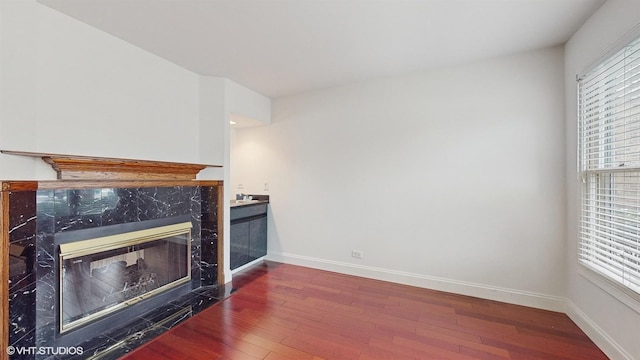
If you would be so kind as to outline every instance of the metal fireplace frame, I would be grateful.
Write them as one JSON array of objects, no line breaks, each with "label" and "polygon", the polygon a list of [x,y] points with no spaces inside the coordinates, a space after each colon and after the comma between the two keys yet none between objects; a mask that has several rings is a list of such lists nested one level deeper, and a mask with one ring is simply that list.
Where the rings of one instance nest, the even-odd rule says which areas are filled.
[{"label": "metal fireplace frame", "polygon": [[[59,300],[58,313],[59,332],[62,334],[92,322],[104,316],[115,312],[170,289],[191,281],[191,222],[181,222],[181,223],[149,228],[141,230],[94,238],[85,240],[59,244],[58,264]],[[186,275],[176,280],[132,298],[116,304],[65,324],[63,320],[63,280],[63,267],[64,261],[91,254],[133,246],[179,235],[186,235]]]}]

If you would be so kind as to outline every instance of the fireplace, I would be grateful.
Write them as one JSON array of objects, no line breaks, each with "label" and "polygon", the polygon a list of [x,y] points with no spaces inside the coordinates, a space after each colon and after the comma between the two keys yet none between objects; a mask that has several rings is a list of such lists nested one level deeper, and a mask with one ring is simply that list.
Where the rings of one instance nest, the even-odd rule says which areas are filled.
[{"label": "fireplace", "polygon": [[[4,154],[39,157],[56,169],[58,180],[30,181],[0,181],[0,250],[1,260],[2,272],[8,279],[0,288],[1,307],[0,348],[44,349],[80,346],[86,353],[97,354],[107,351],[110,358],[116,358],[217,301],[219,284],[224,284],[222,261],[222,242],[218,240],[223,220],[219,207],[223,198],[223,182],[215,180],[196,180],[197,173],[209,165],[0,151]],[[31,354],[28,359],[46,359],[46,355]]]},{"label": "fireplace", "polygon": [[[48,348],[82,346],[86,352],[120,346],[125,352],[144,341],[137,335],[129,341],[130,330],[147,338],[202,309],[204,304],[211,304],[209,289],[214,289],[222,281],[219,272],[219,228],[218,206],[223,187],[216,182],[180,183],[163,183],[158,186],[144,187],[137,183],[88,184],[91,187],[79,188],[83,184],[33,183],[3,182],[4,190],[0,195],[4,209],[11,210],[4,230],[10,252],[2,263],[9,278],[6,294],[8,346],[24,348]],[[87,195],[89,189],[103,195],[98,205],[89,207],[68,205],[69,193]],[[119,239],[106,248],[95,248],[105,240],[114,236]],[[77,299],[85,297],[93,300],[80,304]],[[194,302],[187,304],[180,299],[190,297]],[[170,266],[158,269],[157,263]],[[132,321],[138,326],[130,327]]]},{"label": "fireplace", "polygon": [[[58,313],[59,332],[62,334],[90,323],[95,322],[122,309],[133,306],[143,300],[190,282],[191,278],[191,222],[181,218],[161,220],[169,225],[158,226],[158,221],[149,221],[137,223],[132,226],[102,227],[98,232],[94,229],[73,231],[56,235],[56,243],[59,249],[58,258]],[[133,228],[140,229],[125,232]],[[95,232],[101,234],[97,238]]]}]

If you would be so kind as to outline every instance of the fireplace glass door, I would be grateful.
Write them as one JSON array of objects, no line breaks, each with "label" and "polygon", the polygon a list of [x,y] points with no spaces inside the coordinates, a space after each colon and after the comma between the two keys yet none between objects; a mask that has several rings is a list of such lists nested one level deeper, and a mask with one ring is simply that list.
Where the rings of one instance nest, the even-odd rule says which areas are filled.
[{"label": "fireplace glass door", "polygon": [[191,277],[190,244],[190,233],[191,223],[185,223],[165,226],[106,237],[75,242],[60,245],[59,265],[60,269],[60,332],[64,332],[87,323],[97,318],[189,281]]}]

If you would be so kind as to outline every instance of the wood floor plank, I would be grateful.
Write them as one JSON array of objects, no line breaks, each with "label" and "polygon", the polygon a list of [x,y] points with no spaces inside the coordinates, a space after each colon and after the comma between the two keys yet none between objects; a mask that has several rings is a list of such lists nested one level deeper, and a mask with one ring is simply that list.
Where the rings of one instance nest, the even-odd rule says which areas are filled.
[{"label": "wood floor plank", "polygon": [[414,356],[403,354],[386,349],[370,347],[363,349],[357,360],[421,360]]},{"label": "wood floor plank", "polygon": [[459,346],[449,346],[445,347],[437,346],[420,341],[413,340],[402,337],[394,337],[393,343],[404,347],[414,349],[427,354],[428,358],[432,358],[452,360],[473,360],[473,357],[467,356],[459,352]]},{"label": "wood floor plank", "polygon": [[171,360],[238,359],[287,360],[377,360],[386,359],[409,360],[439,359],[464,360],[472,359],[555,360],[588,359],[599,360],[607,358],[579,328],[564,314],[470,297],[284,264],[266,262],[234,276],[233,285],[237,290],[228,297],[122,358],[128,360],[156,358]]},{"label": "wood floor plank", "polygon": [[[297,358],[294,358],[290,357],[280,354],[273,352],[272,352],[263,360],[297,360]],[[314,355],[313,360],[327,360],[322,358],[315,356]]]},{"label": "wood floor plank", "polygon": [[223,332],[218,333],[195,331],[186,327],[175,328],[176,331],[171,332],[162,340],[179,345],[181,350],[186,352],[190,355],[195,356],[200,353],[206,353],[217,354],[234,359],[263,359],[270,351],[232,336],[229,336]]},{"label": "wood floor plank", "polygon": [[328,339],[325,337],[319,337],[315,335],[309,335],[301,332],[286,338],[281,342],[283,344],[302,351],[317,355],[323,358],[335,360],[356,360],[360,353],[360,350],[356,347],[348,343],[333,341],[336,339]]},{"label": "wood floor plank", "polygon": [[418,329],[416,334],[420,337],[428,339],[436,339],[480,352],[487,354],[491,354],[497,357],[505,358],[509,359],[509,354],[507,350],[483,344],[480,336],[448,331],[445,329],[437,327],[426,328],[425,326]]},{"label": "wood floor plank", "polygon": [[247,334],[243,339],[251,343],[261,347],[268,350],[272,353],[276,353],[283,356],[295,359],[302,360],[313,360],[315,356],[306,352],[290,347],[279,342],[272,341],[268,339],[252,334]]},{"label": "wood floor plank", "polygon": [[459,355],[457,353],[449,352],[439,349],[430,347],[425,344],[420,344],[420,348],[416,348],[416,346],[407,346],[409,342],[399,339],[395,339],[391,341],[375,338],[371,339],[370,346],[375,349],[380,349],[404,356],[410,356],[419,359],[455,359],[455,355]]},{"label": "wood floor plank", "polygon": [[476,333],[480,335],[486,336],[489,334],[501,335],[502,334],[514,334],[518,332],[517,328],[511,324],[506,324],[502,322],[497,322],[473,317],[463,316],[457,316],[457,324],[461,326],[472,330]]},{"label": "wood floor plank", "polygon": [[416,329],[416,334],[422,336],[436,336],[457,339],[453,341],[474,342],[481,343],[481,337],[476,334],[470,334],[458,331],[453,329],[447,328],[441,326],[425,324],[420,324]]},{"label": "wood floor plank", "polygon": [[535,349],[544,349],[541,351],[557,355],[570,359],[582,360],[583,359],[590,359],[600,355],[600,353],[594,349],[560,339],[555,339],[547,337],[542,337],[529,334],[518,333],[506,335],[503,338],[505,342],[526,348]]},{"label": "wood floor plank", "polygon": [[509,353],[505,351],[508,354],[504,355],[495,354],[494,352],[488,352],[473,348],[470,348],[466,346],[461,345],[460,349],[460,353],[470,356],[476,359],[487,360],[499,360],[512,359]]}]

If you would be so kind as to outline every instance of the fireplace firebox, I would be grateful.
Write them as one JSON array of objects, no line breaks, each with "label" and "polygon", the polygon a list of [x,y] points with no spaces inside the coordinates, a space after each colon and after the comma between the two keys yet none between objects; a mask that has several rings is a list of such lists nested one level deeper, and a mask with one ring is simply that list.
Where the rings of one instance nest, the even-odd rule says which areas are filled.
[{"label": "fireplace firebox", "polygon": [[188,215],[63,232],[55,235],[57,254],[56,259],[57,285],[57,344],[68,344],[89,333],[98,334],[106,328],[129,320],[132,314],[139,314],[191,290],[192,273],[191,238],[192,224]]},{"label": "fireplace firebox", "polygon": [[166,290],[190,281],[191,277],[190,250],[190,240],[191,222],[175,224],[91,239],[60,244],[59,263],[59,315],[60,333],[65,332]]}]

